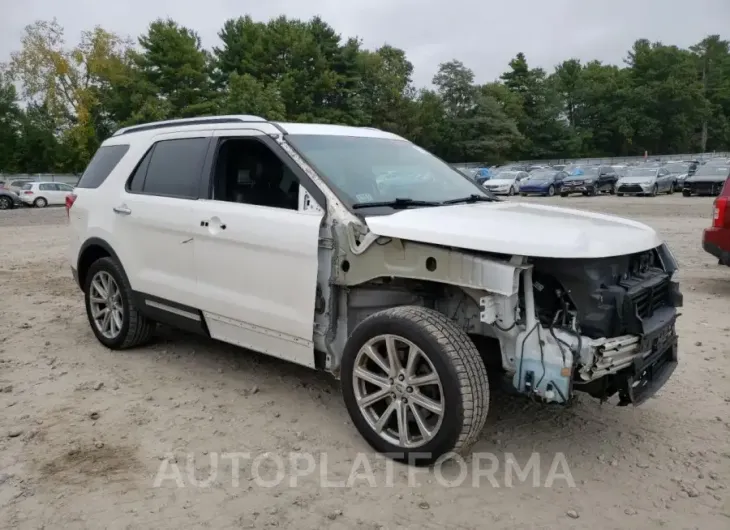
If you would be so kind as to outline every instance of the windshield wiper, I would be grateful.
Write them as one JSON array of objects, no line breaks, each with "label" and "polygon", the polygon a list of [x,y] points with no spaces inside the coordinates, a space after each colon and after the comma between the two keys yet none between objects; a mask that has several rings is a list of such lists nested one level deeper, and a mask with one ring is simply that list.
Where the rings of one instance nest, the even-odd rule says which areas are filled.
[{"label": "windshield wiper", "polygon": [[353,209],[371,208],[380,207],[390,207],[396,209],[412,207],[420,207],[439,206],[443,204],[442,202],[434,201],[428,201],[416,200],[408,198],[397,198],[390,201],[378,201],[358,203],[352,206]]},{"label": "windshield wiper", "polygon": [[470,196],[454,199],[448,200],[441,203],[443,205],[447,205],[463,203],[489,202],[500,202],[499,198],[474,194],[468,195]]}]

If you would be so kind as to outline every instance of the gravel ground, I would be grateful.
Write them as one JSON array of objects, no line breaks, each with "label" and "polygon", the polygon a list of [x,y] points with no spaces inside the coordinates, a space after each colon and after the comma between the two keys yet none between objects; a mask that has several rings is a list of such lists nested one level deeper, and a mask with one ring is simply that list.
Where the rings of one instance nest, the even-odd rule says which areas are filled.
[{"label": "gravel ground", "polygon": [[[575,528],[730,528],[730,353],[728,349],[730,273],[700,249],[701,230],[710,223],[711,199],[674,196],[651,198],[601,197],[533,200],[628,216],[653,226],[668,242],[680,263],[685,303],[679,323],[681,365],[659,394],[640,408],[618,408],[581,396],[572,408],[549,407],[494,392],[488,423],[474,452],[494,455],[498,468],[491,480],[473,473],[475,461],[481,471],[490,467],[476,456],[466,459],[467,480],[459,480],[460,467],[453,463],[440,470],[413,470],[371,457],[374,484],[369,482],[364,461],[355,458],[369,451],[349,421],[335,381],[323,374],[169,329],[160,329],[152,346],[124,352],[109,352],[95,340],[86,321],[81,294],[72,281],[64,253],[67,236],[64,209],[0,211],[0,528],[154,528],[158,529],[287,527],[300,529]],[[540,452],[539,476],[533,472],[527,480],[508,480],[507,453],[523,470],[536,451]],[[233,472],[230,459],[219,460],[218,473],[205,485],[218,456],[234,452],[249,453],[251,460],[240,459],[240,476]],[[565,455],[561,472],[568,471],[575,484],[549,473],[556,454]],[[276,482],[276,458],[281,458],[285,477],[277,486],[267,487],[263,481]],[[291,453],[314,453],[315,461],[288,461]],[[295,464],[302,470],[313,464],[316,470],[299,478],[290,473]],[[171,478],[180,469],[179,484]],[[194,456],[189,474],[187,457]]]}]

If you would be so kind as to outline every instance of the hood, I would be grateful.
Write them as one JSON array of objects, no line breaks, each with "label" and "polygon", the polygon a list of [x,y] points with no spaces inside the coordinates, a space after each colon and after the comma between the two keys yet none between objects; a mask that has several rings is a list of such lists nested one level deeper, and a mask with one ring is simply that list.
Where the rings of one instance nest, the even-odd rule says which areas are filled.
[{"label": "hood", "polygon": [[530,179],[522,181],[523,185],[545,186],[546,186],[552,183],[552,180],[534,179]]},{"label": "hood", "polygon": [[644,177],[623,177],[618,180],[623,183],[634,183],[651,182],[655,180],[656,180],[656,176],[646,176]]},{"label": "hood", "polygon": [[514,183],[516,179],[500,179],[490,178],[487,185],[492,186],[509,185]]},{"label": "hood", "polygon": [[596,177],[593,175],[577,174],[573,174],[563,179],[563,182],[570,181],[583,181],[594,180]]},{"label": "hood", "polygon": [[[495,202],[401,210],[389,215],[367,217],[366,221],[371,231],[378,235],[424,243],[500,254],[558,258],[597,258],[629,254],[651,249],[663,244],[656,232],[644,224],[618,217],[585,211],[529,203]],[[498,225],[499,230],[489,229]]]},{"label": "hood", "polygon": [[685,179],[685,183],[692,182],[724,182],[728,178],[727,174],[722,173],[717,175],[696,175],[689,176]]}]

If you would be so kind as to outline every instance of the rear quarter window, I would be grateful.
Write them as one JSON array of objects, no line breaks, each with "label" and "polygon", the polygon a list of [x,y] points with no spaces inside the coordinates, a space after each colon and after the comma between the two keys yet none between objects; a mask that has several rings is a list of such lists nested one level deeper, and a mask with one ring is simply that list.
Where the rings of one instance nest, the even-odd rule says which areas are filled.
[{"label": "rear quarter window", "polygon": [[81,188],[98,188],[110,174],[129,149],[129,145],[110,145],[100,147],[97,151],[84,172],[76,187]]},{"label": "rear quarter window", "polygon": [[24,184],[21,189],[24,190],[31,190],[33,185],[29,183],[28,184]]}]

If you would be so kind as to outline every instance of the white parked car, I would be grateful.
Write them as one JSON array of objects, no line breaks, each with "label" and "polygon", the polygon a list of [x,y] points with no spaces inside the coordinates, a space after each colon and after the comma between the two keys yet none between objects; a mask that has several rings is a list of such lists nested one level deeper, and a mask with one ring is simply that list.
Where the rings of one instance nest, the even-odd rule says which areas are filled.
[{"label": "white parked car", "polygon": [[[271,122],[249,115],[156,122],[120,130],[104,142],[88,166],[67,205],[71,230],[70,265],[84,295],[89,324],[98,340],[112,350],[145,344],[159,321],[309,367],[326,370],[341,379],[344,401],[357,429],[373,448],[403,462],[426,464],[451,451],[466,451],[478,438],[486,420],[490,394],[486,367],[509,377],[517,391],[546,402],[569,403],[578,390],[604,400],[616,395],[620,404],[640,404],[662,386],[677,365],[676,309],[683,300],[673,276],[678,264],[654,230],[642,224],[602,214],[541,205],[500,201],[461,173],[399,136],[370,128]],[[385,173],[398,176],[397,186],[377,181]]]},{"label": "white parked car", "polygon": [[67,197],[74,192],[74,187],[67,184],[56,182],[29,182],[24,184],[18,193],[20,200],[27,205],[44,208],[48,205],[64,205]]},{"label": "white parked car", "polygon": [[529,178],[529,173],[522,171],[503,171],[496,174],[484,183],[484,188],[497,195],[507,195],[512,196],[519,192],[520,186],[520,182]]}]

